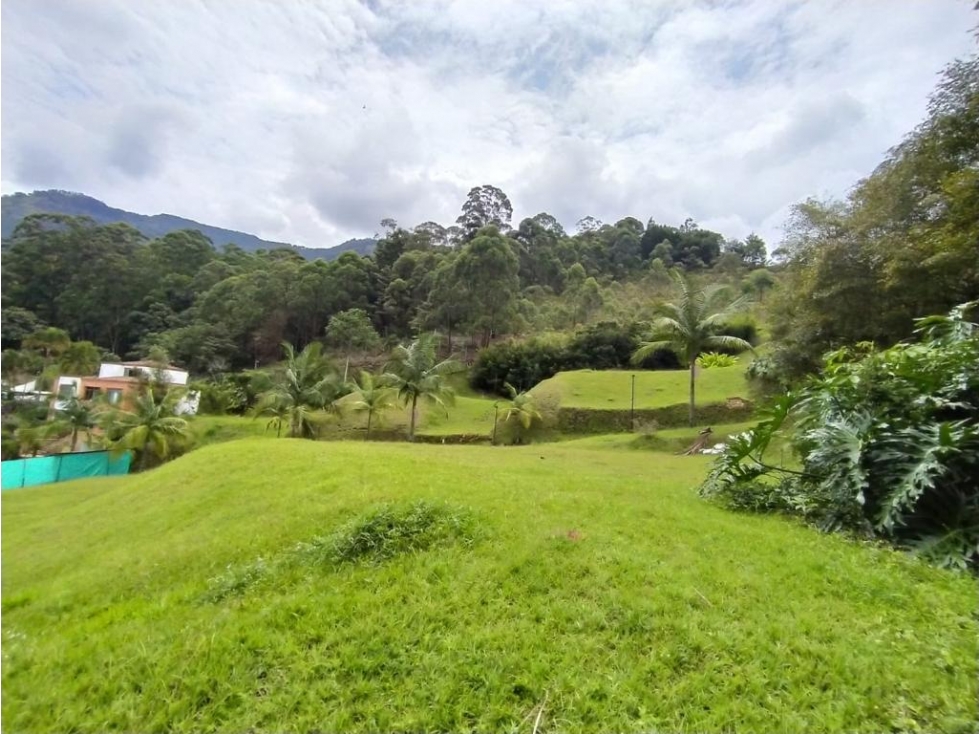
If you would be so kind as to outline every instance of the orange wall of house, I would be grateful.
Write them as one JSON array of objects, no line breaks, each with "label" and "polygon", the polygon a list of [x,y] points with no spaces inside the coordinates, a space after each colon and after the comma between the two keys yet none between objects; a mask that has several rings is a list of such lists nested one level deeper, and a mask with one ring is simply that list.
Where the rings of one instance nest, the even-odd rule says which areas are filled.
[{"label": "orange wall of house", "polygon": [[122,378],[103,378],[91,377],[82,379],[79,398],[84,399],[88,388],[95,388],[101,390],[101,396],[105,396],[110,389],[118,389],[122,391],[122,396],[120,402],[116,404],[117,407],[128,408],[132,406],[132,398],[135,393],[136,384],[130,379]]}]

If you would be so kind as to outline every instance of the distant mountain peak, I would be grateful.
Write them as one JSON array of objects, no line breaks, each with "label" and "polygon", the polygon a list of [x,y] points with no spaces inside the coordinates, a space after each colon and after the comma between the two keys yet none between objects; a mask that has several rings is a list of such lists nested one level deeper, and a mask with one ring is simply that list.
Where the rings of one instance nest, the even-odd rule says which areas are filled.
[{"label": "distant mountain peak", "polygon": [[248,233],[212,226],[174,215],[164,213],[152,215],[140,214],[112,207],[91,196],[78,192],[51,189],[26,193],[20,192],[2,196],[2,238],[7,239],[25,216],[37,213],[47,213],[89,217],[100,224],[123,222],[133,227],[149,238],[158,238],[170,232],[187,229],[199,230],[219,248],[226,244],[234,244],[249,252],[265,249],[290,248],[307,259],[332,259],[349,250],[362,255],[372,254],[376,241],[372,238],[353,239],[331,248],[313,248],[266,240]]}]

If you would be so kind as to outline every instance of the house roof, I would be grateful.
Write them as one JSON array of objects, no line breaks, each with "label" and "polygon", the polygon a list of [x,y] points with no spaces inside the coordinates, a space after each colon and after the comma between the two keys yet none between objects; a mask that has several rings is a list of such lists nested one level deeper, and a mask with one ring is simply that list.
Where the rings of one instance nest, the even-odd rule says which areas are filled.
[{"label": "house roof", "polygon": [[132,361],[118,362],[113,364],[120,364],[124,366],[134,367],[134,366],[151,368],[156,369],[164,369],[184,372],[188,371],[178,366],[145,360],[141,360],[137,361]]}]

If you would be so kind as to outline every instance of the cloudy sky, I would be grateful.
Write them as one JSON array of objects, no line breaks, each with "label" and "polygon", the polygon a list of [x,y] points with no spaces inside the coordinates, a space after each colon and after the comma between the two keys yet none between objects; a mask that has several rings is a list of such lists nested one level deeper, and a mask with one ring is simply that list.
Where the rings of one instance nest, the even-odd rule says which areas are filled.
[{"label": "cloudy sky", "polygon": [[688,217],[733,237],[756,231],[776,242],[789,205],[809,195],[842,195],[923,117],[928,95],[945,63],[976,49],[970,30],[979,19],[972,0],[666,1],[505,0],[461,2],[214,0],[2,0],[2,191],[54,188],[80,191],[122,208],[149,214],[167,212],[277,240],[321,248],[376,232],[384,216],[410,226],[429,219],[452,224],[470,187],[489,182],[510,194],[517,219],[547,210],[569,227],[586,214],[611,222],[628,215],[677,225]]}]

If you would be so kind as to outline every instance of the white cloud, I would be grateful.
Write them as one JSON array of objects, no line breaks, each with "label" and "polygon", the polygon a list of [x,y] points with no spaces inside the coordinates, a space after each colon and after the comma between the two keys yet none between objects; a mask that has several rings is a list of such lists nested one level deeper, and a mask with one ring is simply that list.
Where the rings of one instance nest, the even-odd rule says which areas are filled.
[{"label": "white cloud", "polygon": [[811,194],[841,195],[921,118],[940,69],[957,55],[971,53],[976,15],[964,0],[770,3],[766,0],[716,3],[622,1],[373,2],[279,3],[269,0],[160,3],[6,0],[2,3],[2,189],[71,188],[142,213],[165,211],[279,240],[320,247],[374,232],[382,216],[410,225],[428,219],[452,223],[470,186],[491,183],[510,193],[517,218],[548,210],[569,226],[586,213],[610,222],[625,216],[679,223],[688,216],[734,237],[755,230],[774,240],[789,204]]}]

